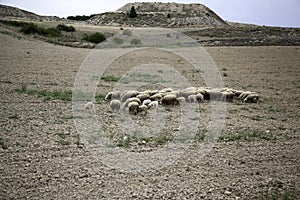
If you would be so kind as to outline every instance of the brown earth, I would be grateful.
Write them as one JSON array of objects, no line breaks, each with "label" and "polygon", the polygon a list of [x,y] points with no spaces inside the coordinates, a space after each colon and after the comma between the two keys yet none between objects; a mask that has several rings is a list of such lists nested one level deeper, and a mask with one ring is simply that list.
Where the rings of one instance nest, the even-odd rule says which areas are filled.
[{"label": "brown earth", "polygon": [[[94,157],[82,143],[75,128],[71,102],[58,100],[46,101],[36,96],[18,93],[14,90],[25,84],[28,89],[53,91],[63,91],[72,89],[76,75],[82,63],[91,50],[57,46],[39,41],[15,38],[10,35],[0,34],[1,68],[0,91],[1,97],[0,156],[0,199],[9,199],[146,199],[262,199],[267,196],[279,194],[279,196],[288,195],[296,199],[300,195],[299,104],[300,46],[288,47],[206,47],[207,51],[217,64],[225,85],[236,89],[256,91],[262,96],[263,100],[257,104],[247,104],[237,101],[225,103],[227,108],[226,126],[220,138],[208,155],[201,159],[198,158],[198,153],[203,141],[195,141],[187,152],[171,165],[153,172],[125,173],[108,167]],[[144,59],[154,60],[158,63],[166,62],[177,69],[193,84],[197,83],[201,77],[201,72],[189,68],[180,60],[172,59],[175,55],[151,50],[144,50],[121,58],[115,62],[105,75],[114,75],[119,77],[134,64],[143,63]],[[113,117],[105,102],[100,102],[96,107],[99,122],[108,122],[107,129],[114,124],[109,122]],[[201,105],[201,129],[205,129],[209,121],[210,105],[206,102]],[[96,92],[104,94],[112,89],[115,83],[100,80]],[[166,129],[170,135],[176,123],[172,125]],[[133,144],[136,149],[143,148],[137,144]],[[128,151],[133,150],[129,147],[121,147]],[[137,121],[144,118],[137,116]],[[115,133],[106,132],[108,136]],[[177,109],[171,108],[170,113]]]}]

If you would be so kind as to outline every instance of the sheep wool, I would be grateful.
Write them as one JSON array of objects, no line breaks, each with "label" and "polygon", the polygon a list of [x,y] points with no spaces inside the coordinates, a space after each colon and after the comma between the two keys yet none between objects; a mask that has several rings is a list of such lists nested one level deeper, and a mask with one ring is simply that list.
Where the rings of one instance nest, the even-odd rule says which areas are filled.
[{"label": "sheep wool", "polygon": [[113,112],[118,112],[120,110],[121,106],[121,102],[119,100],[113,99],[110,103],[110,107]]}]

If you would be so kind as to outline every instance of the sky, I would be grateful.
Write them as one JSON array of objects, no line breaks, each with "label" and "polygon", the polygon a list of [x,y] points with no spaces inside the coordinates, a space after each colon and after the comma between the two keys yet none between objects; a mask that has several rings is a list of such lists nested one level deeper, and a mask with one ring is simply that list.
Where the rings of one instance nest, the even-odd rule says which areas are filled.
[{"label": "sky", "polygon": [[214,11],[222,18],[227,21],[253,24],[271,26],[294,27],[300,27],[300,0],[193,0],[147,0],[140,1],[136,0],[131,1],[127,0],[111,0],[107,1],[99,0],[27,0],[0,0],[0,4],[3,4],[17,7],[41,15],[49,15],[63,17],[74,15],[86,15],[102,13],[103,12],[114,11],[126,4],[130,2],[165,2],[188,3],[200,3],[205,5]]}]

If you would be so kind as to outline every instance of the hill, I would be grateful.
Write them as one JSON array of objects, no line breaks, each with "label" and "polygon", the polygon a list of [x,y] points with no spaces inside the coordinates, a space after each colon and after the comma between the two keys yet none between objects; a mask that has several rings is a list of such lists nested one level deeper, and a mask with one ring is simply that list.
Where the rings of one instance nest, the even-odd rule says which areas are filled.
[{"label": "hill", "polygon": [[[129,3],[125,5],[119,9],[115,12],[104,13],[96,15],[86,22],[91,24],[100,25],[125,26],[144,27],[221,27],[228,26],[226,22],[209,8],[201,4],[189,4],[167,3],[153,2],[155,3]],[[137,14],[137,18],[131,18],[127,15],[133,5],[136,10]]]},{"label": "hill", "polygon": [[34,13],[24,10],[21,9],[16,7],[9,6],[0,4],[0,17],[6,17],[19,18],[31,20],[37,21],[50,20],[55,20],[59,19],[58,17],[50,16],[44,16],[38,15]]}]

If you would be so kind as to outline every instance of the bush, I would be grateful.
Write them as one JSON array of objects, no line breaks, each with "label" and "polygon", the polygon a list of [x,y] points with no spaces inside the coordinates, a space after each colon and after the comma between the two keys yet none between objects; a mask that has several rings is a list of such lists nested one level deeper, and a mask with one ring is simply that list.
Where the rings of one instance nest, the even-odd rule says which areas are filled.
[{"label": "bush", "polygon": [[102,42],[106,40],[106,38],[102,33],[98,32],[94,33],[90,35],[85,35],[83,38],[83,40],[93,43],[97,43],[95,44]]},{"label": "bush", "polygon": [[132,6],[130,11],[128,15],[130,18],[134,18],[137,17],[137,12],[136,14],[135,8],[136,7]]},{"label": "bush", "polygon": [[45,30],[45,35],[48,36],[53,37],[57,37],[61,35],[61,31],[55,28],[48,28],[46,29]]},{"label": "bush", "polygon": [[22,27],[29,24],[31,23],[20,21],[16,21],[4,20],[0,20],[0,22],[6,25],[8,25],[18,27]]},{"label": "bush", "polygon": [[29,24],[25,24],[21,29],[20,32],[22,32],[26,34],[36,34],[46,36],[52,37],[56,37],[60,36],[61,32],[62,31],[55,29],[57,28],[48,28],[46,29],[42,27],[40,27],[33,23],[27,23]]},{"label": "bush", "polygon": [[27,23],[29,24],[25,24],[21,29],[20,32],[22,32],[26,34],[41,34],[40,31],[42,30],[39,30],[38,26],[33,23]]},{"label": "bush", "polygon": [[83,16],[78,15],[74,16],[68,16],[67,19],[69,20],[84,21],[85,21],[95,16],[95,14],[93,14],[89,16],[81,15]]},{"label": "bush", "polygon": [[75,28],[73,26],[69,26],[62,24],[58,24],[60,25],[57,25],[56,29],[61,30],[59,31],[73,32],[75,31]]}]

